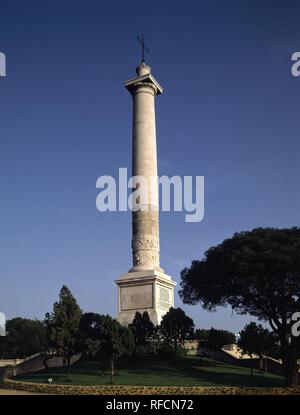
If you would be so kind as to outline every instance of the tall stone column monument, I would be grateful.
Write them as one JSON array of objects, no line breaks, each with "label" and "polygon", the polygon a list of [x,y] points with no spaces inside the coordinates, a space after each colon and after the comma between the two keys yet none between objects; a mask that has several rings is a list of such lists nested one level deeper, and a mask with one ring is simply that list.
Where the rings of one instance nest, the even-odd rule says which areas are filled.
[{"label": "tall stone column monument", "polygon": [[143,60],[136,70],[138,76],[123,83],[132,96],[133,104],[132,162],[132,176],[142,176],[147,184],[148,204],[144,209],[132,212],[132,244],[133,266],[127,273],[121,275],[119,279],[115,281],[118,286],[118,321],[123,324],[131,323],[137,310],[141,313],[147,311],[154,324],[159,324],[163,315],[174,305],[174,288],[176,283],[172,281],[170,276],[166,275],[160,265],[159,215],[158,203],[158,187],[157,180],[152,179],[157,177],[157,159],[155,113],[155,97],[164,91],[151,73],[151,69]]}]

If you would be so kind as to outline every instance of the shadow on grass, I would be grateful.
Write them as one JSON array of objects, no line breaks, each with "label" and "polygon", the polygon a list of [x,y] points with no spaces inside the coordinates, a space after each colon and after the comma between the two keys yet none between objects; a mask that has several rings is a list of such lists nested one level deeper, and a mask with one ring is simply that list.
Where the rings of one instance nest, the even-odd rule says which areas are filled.
[{"label": "shadow on grass", "polygon": [[[149,357],[132,357],[120,360],[116,365],[116,369],[115,384],[131,385],[178,386],[256,386],[275,387],[284,386],[283,378],[269,374],[265,374],[255,371],[253,377],[250,376],[250,370],[247,368],[229,365],[221,362],[216,362],[216,366],[210,359],[203,359],[196,357],[185,357],[174,360]],[[72,366],[70,383],[67,377],[66,368],[56,368],[45,370],[32,374],[18,376],[15,380],[21,380],[35,382],[47,383],[50,376],[54,383],[80,385],[106,385],[110,384],[110,373],[106,363],[93,360],[90,361],[79,361]]]}]

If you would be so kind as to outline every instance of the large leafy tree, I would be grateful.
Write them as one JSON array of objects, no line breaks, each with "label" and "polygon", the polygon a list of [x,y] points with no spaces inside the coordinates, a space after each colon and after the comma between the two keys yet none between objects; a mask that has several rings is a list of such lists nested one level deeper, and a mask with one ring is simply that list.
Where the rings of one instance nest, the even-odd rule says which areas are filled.
[{"label": "large leafy tree", "polygon": [[0,347],[0,355],[4,358],[24,358],[37,353],[47,351],[48,345],[45,326],[41,321],[28,319],[19,317],[17,317],[7,321],[6,328],[7,333],[6,337],[1,338]]},{"label": "large leafy tree", "polygon": [[191,267],[184,269],[181,273],[181,297],[185,303],[192,304],[200,303],[205,309],[212,311],[217,307],[229,304],[237,313],[251,315],[268,322],[280,341],[280,349],[284,372],[287,386],[296,386],[298,382],[298,370],[297,359],[300,355],[297,338],[293,336],[291,330],[293,313],[299,311],[300,307],[300,228],[295,227],[290,229],[259,228],[252,231],[238,233],[218,246],[210,248],[205,254],[204,259],[200,261],[193,261]]},{"label": "large leafy tree", "polygon": [[68,378],[70,378],[70,370],[71,360],[74,355],[79,352],[79,328],[81,316],[81,310],[75,298],[67,287],[63,286],[59,295],[59,301],[54,303],[52,313],[46,313],[45,320],[50,345],[53,350],[55,355],[62,356],[68,367]]},{"label": "large leafy tree", "polygon": [[134,353],[136,353],[139,347],[146,347],[149,343],[153,335],[155,329],[154,325],[150,319],[148,312],[145,311],[143,314],[136,312],[135,316],[132,322],[129,327],[133,334],[134,344]]},{"label": "large leafy tree", "polygon": [[186,315],[184,311],[180,308],[176,308],[171,307],[167,313],[163,316],[160,327],[161,333],[166,343],[173,348],[175,359],[177,355],[178,346],[182,344],[185,340],[192,338],[194,329],[194,323],[192,319]]},{"label": "large leafy tree", "polygon": [[[276,348],[277,336],[272,333],[267,329],[262,327],[262,325],[258,325],[254,322],[249,322],[240,333],[240,337],[238,341],[238,346],[244,353],[249,355],[252,360],[255,355],[260,358],[260,366],[262,370],[262,359],[264,354],[272,354]],[[253,376],[253,365],[251,365],[251,376]]]}]

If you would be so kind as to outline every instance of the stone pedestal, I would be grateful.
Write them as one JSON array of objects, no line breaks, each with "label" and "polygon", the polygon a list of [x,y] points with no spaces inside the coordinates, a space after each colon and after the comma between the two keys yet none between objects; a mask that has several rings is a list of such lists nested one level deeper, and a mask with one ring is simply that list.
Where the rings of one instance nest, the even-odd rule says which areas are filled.
[{"label": "stone pedestal", "polygon": [[147,270],[149,271],[129,272],[121,275],[119,279],[114,282],[118,285],[119,309],[117,318],[120,323],[127,325],[131,323],[137,311],[141,313],[147,311],[152,322],[156,325],[160,323],[162,317],[169,309],[169,308],[174,306],[174,288],[177,284],[171,280],[171,277],[161,272],[154,270]]}]

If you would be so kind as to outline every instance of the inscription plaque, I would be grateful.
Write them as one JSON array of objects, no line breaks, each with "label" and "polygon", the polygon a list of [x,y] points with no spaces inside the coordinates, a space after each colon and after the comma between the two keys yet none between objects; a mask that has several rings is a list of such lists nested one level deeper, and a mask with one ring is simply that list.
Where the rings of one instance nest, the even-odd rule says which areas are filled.
[{"label": "inscription plaque", "polygon": [[167,288],[160,286],[159,287],[158,292],[158,296],[157,303],[158,307],[165,309],[169,309],[171,305],[170,294],[170,290]]},{"label": "inscription plaque", "polygon": [[153,308],[153,284],[144,284],[142,285],[122,287],[120,293],[121,299],[121,309],[122,311],[138,309]]}]

